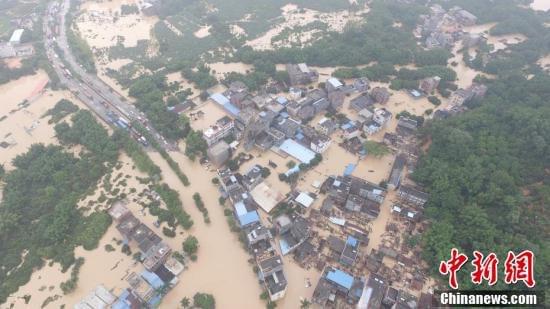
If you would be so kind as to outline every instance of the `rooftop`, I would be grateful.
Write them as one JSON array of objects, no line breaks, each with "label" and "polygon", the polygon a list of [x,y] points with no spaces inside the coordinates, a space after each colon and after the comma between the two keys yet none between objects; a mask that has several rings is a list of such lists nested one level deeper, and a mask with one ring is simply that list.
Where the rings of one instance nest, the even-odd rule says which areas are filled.
[{"label": "rooftop", "polygon": [[306,147],[291,139],[286,139],[280,147],[280,150],[295,158],[301,162],[307,164],[315,158],[315,152]]},{"label": "rooftop", "polygon": [[222,94],[218,93],[214,93],[216,94],[212,94],[210,98],[216,103],[222,107],[233,116],[239,116],[240,112],[240,109],[233,105],[227,97]]},{"label": "rooftop", "polygon": [[12,43],[20,43],[22,35],[24,31],[24,29],[16,29],[13,33],[11,37],[10,38],[9,42]]},{"label": "rooftop", "polygon": [[304,192],[302,192],[296,197],[295,201],[306,208],[308,208],[313,204],[314,200],[311,196]]},{"label": "rooftop", "polygon": [[280,192],[273,188],[268,184],[264,181],[256,186],[250,193],[250,194],[254,200],[264,211],[268,213],[280,202],[285,198]]},{"label": "rooftop", "polygon": [[326,279],[348,290],[352,287],[354,280],[353,276],[345,272],[338,269],[333,269],[328,271],[326,275]]},{"label": "rooftop", "polygon": [[342,86],[344,85],[336,78],[332,77],[328,79],[327,78],[327,83],[329,83],[332,87],[337,88],[341,87]]}]

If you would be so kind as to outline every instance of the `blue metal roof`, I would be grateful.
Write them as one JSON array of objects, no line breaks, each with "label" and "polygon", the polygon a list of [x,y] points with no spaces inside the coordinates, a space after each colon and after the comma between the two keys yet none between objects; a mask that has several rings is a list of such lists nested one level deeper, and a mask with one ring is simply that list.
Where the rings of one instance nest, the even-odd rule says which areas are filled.
[{"label": "blue metal roof", "polygon": [[230,103],[227,103],[222,106],[228,111],[228,112],[235,116],[238,116],[240,113],[240,109],[235,106],[234,105]]},{"label": "blue metal roof", "polygon": [[218,93],[214,93],[216,94],[212,94],[210,98],[225,109],[234,116],[238,116],[240,112],[240,109],[233,105],[227,97],[222,94]]},{"label": "blue metal roof", "polygon": [[216,93],[211,95],[211,99],[213,100],[220,105],[222,105],[222,106],[228,103],[230,103],[230,101],[227,97],[222,94],[218,93]]},{"label": "blue metal roof", "polygon": [[131,308],[127,301],[126,300],[129,295],[129,294],[128,290],[124,290],[124,292],[122,292],[117,301],[113,304],[111,308],[114,309],[129,309]]},{"label": "blue metal roof", "polygon": [[155,273],[145,270],[141,273],[141,277],[147,281],[154,289],[158,289],[162,287],[164,284],[164,283],[161,278],[156,275]]},{"label": "blue metal roof", "polygon": [[245,226],[247,225],[255,222],[259,222],[259,216],[257,212],[258,211],[252,211],[250,212],[249,212],[244,215],[238,217],[239,221],[241,226]]},{"label": "blue metal roof", "polygon": [[344,176],[350,176],[352,174],[356,167],[356,164],[351,164],[351,163],[347,165],[344,172]]},{"label": "blue metal roof", "polygon": [[162,295],[159,294],[150,299],[148,303],[150,307],[155,308],[159,305],[162,299]]},{"label": "blue metal roof", "polygon": [[303,163],[308,164],[311,160],[315,158],[315,152],[291,139],[286,139],[279,148],[284,152],[295,158]]},{"label": "blue metal roof", "polygon": [[347,244],[353,247],[356,247],[358,243],[358,240],[355,238],[351,236],[348,236],[347,241],[346,239],[346,244]]},{"label": "blue metal roof", "polygon": [[237,214],[237,216],[242,216],[247,214],[248,212],[246,208],[246,207],[242,201],[238,201],[234,206]]},{"label": "blue metal roof", "polygon": [[111,308],[114,309],[131,309],[130,305],[124,300],[120,299],[113,304]]},{"label": "blue metal roof", "polygon": [[353,276],[349,275],[349,274],[338,269],[334,269],[334,270],[329,271],[326,276],[326,279],[335,283],[348,290],[352,287],[354,279]]}]

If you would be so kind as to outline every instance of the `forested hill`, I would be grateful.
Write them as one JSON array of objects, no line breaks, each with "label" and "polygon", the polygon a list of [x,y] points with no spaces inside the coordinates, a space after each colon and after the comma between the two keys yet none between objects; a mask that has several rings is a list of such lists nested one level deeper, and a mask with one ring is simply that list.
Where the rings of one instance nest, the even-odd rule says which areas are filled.
[{"label": "forested hill", "polygon": [[[488,96],[481,102],[477,102],[478,107],[452,119],[433,123],[428,128],[426,133],[432,142],[428,152],[421,160],[414,176],[417,181],[425,185],[431,196],[426,212],[432,223],[430,229],[424,236],[425,258],[429,265],[439,265],[440,261],[449,259],[450,249],[454,247],[471,257],[474,249],[484,253],[495,252],[501,260],[499,267],[503,267],[507,251],[512,250],[516,253],[528,249],[535,253],[535,279],[539,288],[548,290],[550,267],[550,226],[549,222],[550,190],[550,76],[541,74],[529,80],[519,75],[502,77],[494,81],[486,81],[490,86]],[[466,271],[461,271],[461,288],[471,288],[469,274],[472,267],[468,261]],[[500,280],[495,288],[504,288],[504,280]],[[516,287],[525,287],[520,283]]]}]

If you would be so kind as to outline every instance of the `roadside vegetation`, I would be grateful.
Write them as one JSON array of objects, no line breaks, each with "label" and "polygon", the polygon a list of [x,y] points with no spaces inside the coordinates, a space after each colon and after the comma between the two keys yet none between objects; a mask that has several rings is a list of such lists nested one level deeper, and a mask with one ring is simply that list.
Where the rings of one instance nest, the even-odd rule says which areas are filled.
[{"label": "roadside vegetation", "polygon": [[73,22],[75,15],[76,11],[78,11],[79,3],[75,0],[70,0],[70,6],[69,11],[65,18],[65,22],[67,41],[70,49],[77,60],[86,70],[87,72],[95,74],[97,71],[94,60],[93,53],[91,48],[85,40],[79,36],[78,32],[73,29]]},{"label": "roadside vegetation", "polygon": [[66,99],[60,99],[62,100],[58,101],[54,107],[46,112],[42,117],[43,118],[48,116],[52,116],[51,117],[48,121],[48,123],[58,123],[58,122],[69,114],[77,112],[80,109],[75,104],[70,101]]},{"label": "roadside vegetation", "polygon": [[197,192],[193,194],[193,199],[196,206],[202,214],[203,216],[204,222],[208,224],[211,222],[208,214],[208,210],[205,206],[201,196],[198,192]]}]

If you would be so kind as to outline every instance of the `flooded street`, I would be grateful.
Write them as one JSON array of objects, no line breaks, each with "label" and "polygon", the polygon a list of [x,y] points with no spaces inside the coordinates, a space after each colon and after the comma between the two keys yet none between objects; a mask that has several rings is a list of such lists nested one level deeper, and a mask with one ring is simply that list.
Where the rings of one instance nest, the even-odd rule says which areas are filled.
[{"label": "flooded street", "polygon": [[[186,296],[191,298],[197,292],[204,292],[213,294],[216,300],[216,306],[220,308],[260,308],[265,307],[259,297],[262,291],[252,268],[253,264],[248,263],[250,257],[238,240],[236,234],[231,232],[224,216],[223,209],[218,203],[219,193],[211,181],[216,173],[207,171],[197,162],[191,162],[183,154],[174,152],[170,155],[179,163],[185,173],[189,176],[191,185],[185,188],[158,153],[150,153],[151,158],[158,164],[162,171],[163,179],[170,187],[178,191],[182,200],[185,210],[190,214],[195,223],[190,233],[198,238],[200,247],[198,253],[198,260],[188,265],[189,269],[180,275],[180,283],[164,298],[162,307],[169,308],[176,308],[182,298]],[[212,222],[208,225],[203,222],[202,215],[195,206],[192,197],[195,192],[199,192],[209,212],[209,216]]]}]

